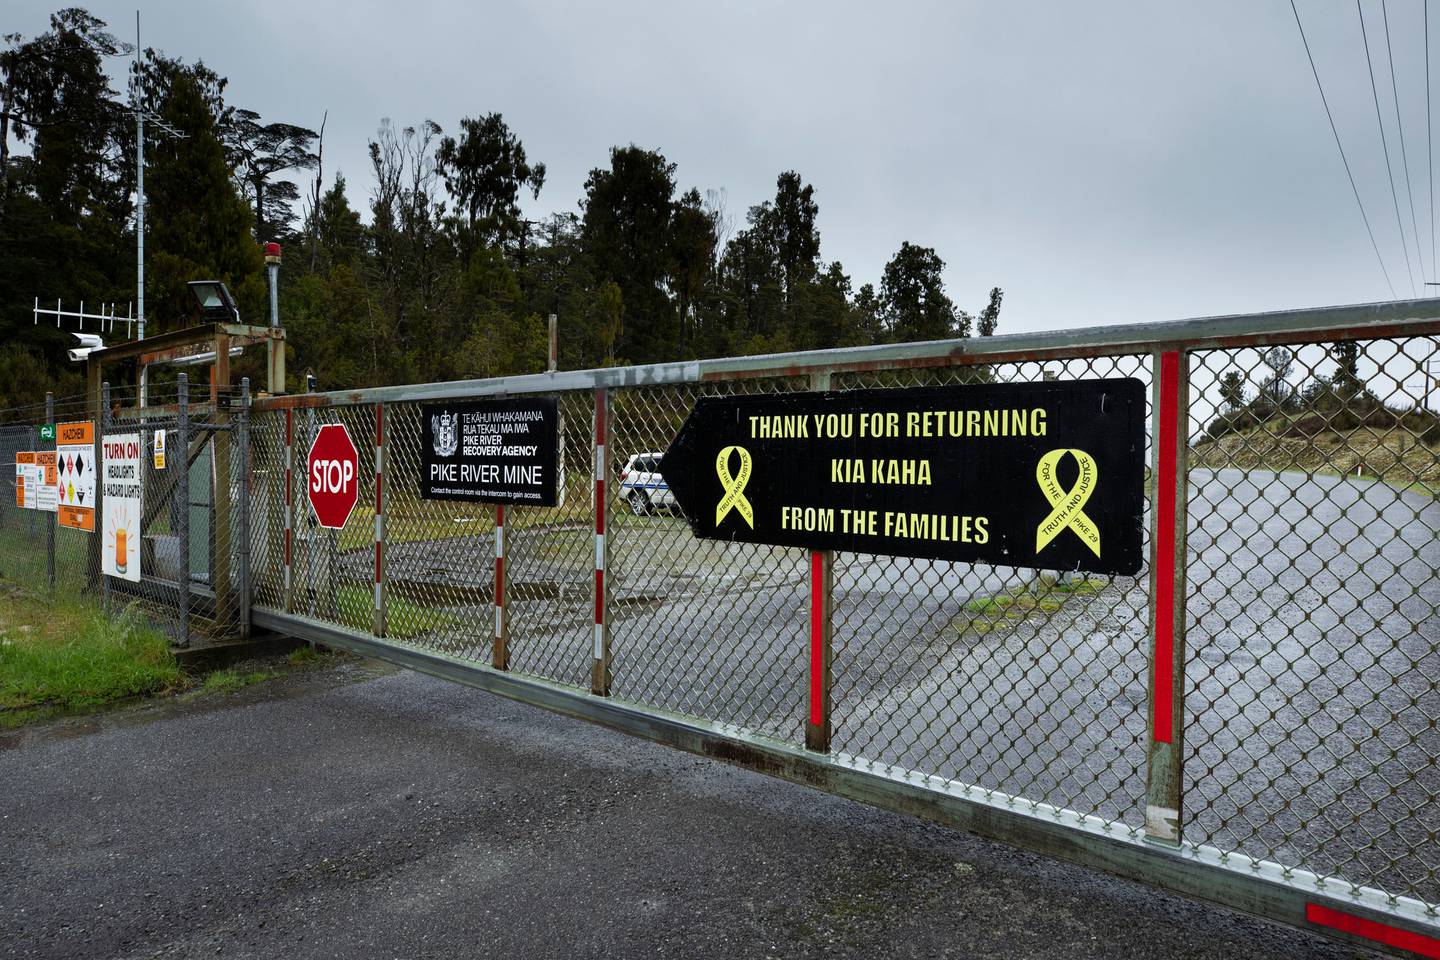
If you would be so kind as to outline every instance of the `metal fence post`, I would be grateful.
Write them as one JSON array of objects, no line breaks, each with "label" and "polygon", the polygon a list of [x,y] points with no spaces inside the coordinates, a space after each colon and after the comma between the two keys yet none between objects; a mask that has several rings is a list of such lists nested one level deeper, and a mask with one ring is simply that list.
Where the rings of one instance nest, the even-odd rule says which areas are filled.
[{"label": "metal fence post", "polygon": [[176,443],[180,452],[179,467],[181,474],[175,487],[175,496],[177,501],[176,520],[179,559],[178,568],[178,647],[189,647],[190,559],[189,514],[190,510],[189,418],[188,403],[188,375],[181,373],[178,378],[177,391]]},{"label": "metal fence post", "polygon": [[[57,517],[51,516],[46,526],[47,532],[47,580],[48,588],[52,593],[55,587],[56,573],[55,550],[55,544]],[[45,423],[53,429],[55,421],[55,408],[53,392],[47,392],[45,404]],[[50,450],[55,450],[55,444],[53,440],[50,444]]]},{"label": "metal fence post", "polygon": [[[805,743],[808,750],[825,753],[831,750],[832,724],[832,694],[833,579],[834,551],[809,551],[809,635],[810,649],[809,672],[809,708],[805,730]],[[811,375],[810,388],[816,391],[829,391],[831,378],[829,371],[819,371]]]},{"label": "metal fence post", "polygon": [[233,464],[233,398],[229,351],[231,340],[227,333],[214,336],[215,357],[208,394],[210,404],[208,416],[214,428],[208,432],[211,462],[209,521],[209,580],[214,599],[214,623],[217,630],[229,632],[234,590],[231,568],[234,546],[235,518],[232,494]]},{"label": "metal fence post", "polygon": [[1185,679],[1185,577],[1188,458],[1188,355],[1181,350],[1154,353],[1153,367],[1158,373],[1153,379],[1150,591],[1151,603],[1151,634],[1145,835],[1147,842],[1178,846],[1181,838],[1183,787],[1183,726]]},{"label": "metal fence post", "polygon": [[[101,386],[101,405],[96,434],[96,447],[100,452],[96,457],[94,464],[96,478],[95,493],[95,530],[93,536],[103,539],[105,527],[104,502],[103,490],[104,486],[104,461],[103,452],[105,435],[109,432],[111,393],[109,381],[104,381]],[[103,611],[108,615],[111,611],[110,585],[109,578],[103,574],[103,558],[97,572],[100,580]],[[100,542],[101,558],[103,557],[104,543]]]},{"label": "metal fence post", "polygon": [[284,412],[285,416],[284,453],[283,561],[282,607],[286,613],[293,612],[293,494],[293,411],[288,408]]},{"label": "metal fence post", "polygon": [[386,620],[387,610],[385,562],[386,519],[384,505],[384,477],[386,465],[385,459],[384,402],[377,402],[375,410],[375,498],[374,550],[374,605],[372,631],[376,637],[385,637],[387,627]]},{"label": "metal fence post", "polygon": [[607,491],[607,435],[610,410],[610,391],[602,387],[595,392],[594,429],[594,489],[595,597],[594,637],[592,655],[592,694],[609,697],[611,688],[611,664],[608,598],[606,576],[608,556],[608,542],[607,538],[609,502]]},{"label": "metal fence post", "polygon": [[[101,366],[93,354],[87,360],[86,403],[92,425],[93,441],[91,455],[97,478],[92,505],[95,522],[99,523],[102,517],[103,483],[99,482],[103,431],[104,404],[101,394]],[[91,531],[92,535],[86,538],[85,546],[86,554],[86,588],[90,591],[102,590],[101,547],[98,531]]]},{"label": "metal fence post", "polygon": [[251,484],[250,437],[249,432],[251,405],[250,382],[247,376],[241,380],[240,412],[235,422],[238,462],[238,489],[239,507],[237,520],[239,543],[237,558],[239,632],[242,640],[248,640],[251,632]]},{"label": "metal fence post", "polygon": [[494,509],[495,539],[495,563],[493,595],[495,616],[492,663],[496,670],[509,670],[508,630],[508,568],[507,564],[508,540],[506,533],[506,512],[504,504],[496,504]]}]

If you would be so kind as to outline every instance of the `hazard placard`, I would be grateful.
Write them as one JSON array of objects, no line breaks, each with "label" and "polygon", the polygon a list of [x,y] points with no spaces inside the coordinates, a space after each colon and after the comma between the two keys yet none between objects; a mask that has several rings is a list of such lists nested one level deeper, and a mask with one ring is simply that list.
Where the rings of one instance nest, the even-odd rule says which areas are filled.
[{"label": "hazard placard", "polygon": [[96,472],[93,422],[86,421],[57,424],[58,522],[62,526],[93,532],[95,527],[95,509]]},{"label": "hazard placard", "polygon": [[58,505],[58,486],[57,455],[55,451],[35,451],[38,482],[36,501],[36,509],[47,512],[56,512]]},{"label": "hazard placard", "polygon": [[166,432],[163,428],[154,431],[153,444],[153,467],[157,472],[166,469]]},{"label": "hazard placard", "polygon": [[17,451],[15,455],[15,480],[16,506],[25,509],[36,509],[38,476],[35,464],[35,453],[31,451]]}]

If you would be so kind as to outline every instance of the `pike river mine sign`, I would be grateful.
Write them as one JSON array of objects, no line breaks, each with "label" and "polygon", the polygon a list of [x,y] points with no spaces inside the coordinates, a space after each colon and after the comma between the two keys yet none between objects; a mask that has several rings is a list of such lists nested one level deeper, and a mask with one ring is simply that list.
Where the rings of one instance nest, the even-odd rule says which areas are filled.
[{"label": "pike river mine sign", "polygon": [[431,404],[422,407],[420,496],[425,499],[450,500],[555,507],[557,500],[558,407],[554,397],[526,397]]},{"label": "pike river mine sign", "polygon": [[745,542],[1045,569],[1133,575],[1141,569],[1146,387],[1134,377],[1018,384],[977,384],[950,387],[700,398],[659,466],[698,537]]}]

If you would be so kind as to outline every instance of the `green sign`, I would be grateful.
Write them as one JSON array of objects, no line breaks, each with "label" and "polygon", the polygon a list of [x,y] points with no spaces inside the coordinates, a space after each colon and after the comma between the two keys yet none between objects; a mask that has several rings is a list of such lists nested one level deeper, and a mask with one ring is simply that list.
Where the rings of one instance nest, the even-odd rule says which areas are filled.
[{"label": "green sign", "polygon": [[55,441],[55,427],[52,423],[39,426],[39,438],[43,441]]}]

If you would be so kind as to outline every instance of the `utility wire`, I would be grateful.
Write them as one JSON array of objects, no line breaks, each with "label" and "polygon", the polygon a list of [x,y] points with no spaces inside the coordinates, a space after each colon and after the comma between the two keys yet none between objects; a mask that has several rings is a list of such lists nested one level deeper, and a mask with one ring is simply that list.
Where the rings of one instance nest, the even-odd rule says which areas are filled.
[{"label": "utility wire", "polygon": [[1372,246],[1383,274],[1392,299],[1398,299],[1395,292],[1377,244],[1349,165],[1324,92],[1295,4],[1295,0],[1290,0],[1295,19],[1312,71],[1337,147]]},{"label": "utility wire", "polygon": [[1395,107],[1407,192],[1412,220],[1412,232],[1416,245],[1416,258],[1423,280],[1426,271],[1421,252],[1421,242],[1419,237],[1410,174],[1408,168],[1408,153],[1403,132],[1403,122],[1398,99],[1398,88],[1395,76],[1393,54],[1388,26],[1388,7],[1387,0],[1382,0],[1382,17],[1387,48],[1387,56],[1392,84],[1392,95]]},{"label": "utility wire", "polygon": [[1430,228],[1432,252],[1431,270],[1433,276],[1440,272],[1437,268],[1436,261],[1435,199],[1434,182],[1433,138],[1432,125],[1428,13],[1428,0],[1424,1],[1423,8],[1425,43],[1425,62],[1428,154],[1430,213]]},{"label": "utility wire", "polygon": [[1408,251],[1408,244],[1404,235],[1397,194],[1394,183],[1393,170],[1388,151],[1388,143],[1385,133],[1382,116],[1378,100],[1378,92],[1373,73],[1373,63],[1368,45],[1368,38],[1360,0],[1356,0],[1357,8],[1362,29],[1362,34],[1376,112],[1392,197],[1405,260],[1413,297],[1415,293],[1415,286]]}]

